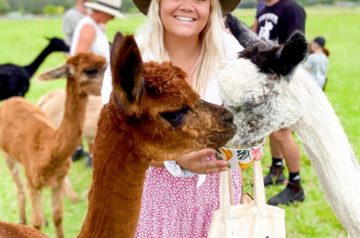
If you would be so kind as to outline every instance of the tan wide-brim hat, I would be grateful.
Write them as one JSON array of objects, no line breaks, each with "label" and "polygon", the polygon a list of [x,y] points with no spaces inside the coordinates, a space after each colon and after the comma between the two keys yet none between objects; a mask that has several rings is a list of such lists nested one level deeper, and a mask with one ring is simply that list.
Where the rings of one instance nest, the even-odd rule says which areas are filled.
[{"label": "tan wide-brim hat", "polygon": [[84,3],[85,7],[99,11],[104,12],[111,15],[115,17],[122,18],[124,19],[126,17],[121,13],[120,8],[122,4],[122,0],[98,0],[94,2],[86,2]]},{"label": "tan wide-brim hat", "polygon": [[[241,0],[219,0],[222,9],[222,13],[224,14],[228,12],[231,12],[240,4]],[[150,5],[151,0],[133,0],[134,3],[139,10],[145,15],[147,15],[148,9]]]}]

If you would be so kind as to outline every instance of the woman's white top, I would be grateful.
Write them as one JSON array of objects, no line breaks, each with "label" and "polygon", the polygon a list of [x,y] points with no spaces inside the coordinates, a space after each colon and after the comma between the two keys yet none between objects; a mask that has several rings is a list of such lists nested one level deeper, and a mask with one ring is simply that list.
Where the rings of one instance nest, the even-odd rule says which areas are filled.
[{"label": "woman's white top", "polygon": [[[224,52],[225,59],[234,59],[238,57],[238,53],[243,50],[243,48],[234,37],[230,34],[224,31],[222,34],[222,44]],[[202,99],[208,102],[220,105],[222,104],[222,100],[220,96],[218,82],[216,78],[213,76],[209,78],[207,83],[204,95],[203,94]],[[108,66],[106,71],[105,71],[102,88],[101,92],[103,105],[104,104],[108,103],[112,89],[112,80],[110,66]],[[151,52],[145,52],[142,56],[143,62],[152,61],[150,60],[155,60]],[[141,40],[141,37],[136,37],[135,41],[139,44]]]},{"label": "woman's white top", "polygon": [[98,55],[102,56],[106,58],[107,62],[109,62],[110,56],[110,51],[109,42],[103,28],[98,24],[90,17],[86,16],[81,19],[76,28],[73,36],[72,43],[70,49],[70,55],[73,55],[77,48],[82,27],[87,24],[92,25],[95,30],[96,34],[95,39],[92,44],[90,50],[90,52],[92,52]]}]

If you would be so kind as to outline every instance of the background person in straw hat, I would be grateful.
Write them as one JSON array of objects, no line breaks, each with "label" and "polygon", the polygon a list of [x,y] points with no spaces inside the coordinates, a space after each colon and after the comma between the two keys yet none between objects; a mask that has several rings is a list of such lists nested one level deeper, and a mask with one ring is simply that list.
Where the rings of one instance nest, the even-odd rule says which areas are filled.
[{"label": "background person in straw hat", "polygon": [[[63,17],[63,25],[62,29],[63,29],[65,43],[69,46],[71,46],[71,44],[76,27],[80,20],[86,15],[87,15],[87,8],[86,10],[84,3],[88,1],[86,0],[76,0],[74,6],[66,11]],[[87,157],[87,160],[90,160],[90,156],[88,152],[85,151],[82,144],[80,144],[76,149],[75,153],[73,153],[72,157],[72,161],[77,161],[84,157]]]},{"label": "background person in straw hat", "polygon": [[63,27],[62,27],[64,34],[64,39],[67,45],[71,46],[71,43],[73,36],[75,30],[77,25],[82,18],[83,17],[88,14],[84,5],[85,1],[87,0],[76,0],[74,6],[66,11],[63,17]]},{"label": "background person in straw hat", "polygon": [[[233,36],[225,32],[221,13],[231,11],[239,4],[240,0],[134,0],[135,4],[142,13],[148,15],[147,22],[136,38],[144,61],[154,60],[159,61],[170,60],[185,71],[188,76],[188,82],[200,95],[204,100],[221,105],[222,101],[219,92],[214,70],[224,58],[237,58],[237,53],[243,49]],[[207,148],[187,154],[177,159],[176,163],[168,161],[164,164],[153,164],[147,171],[142,200],[142,204],[136,237],[151,237],[192,238],[207,237],[209,227],[213,212],[219,207],[219,172],[228,169],[226,161],[214,159],[215,150]],[[104,78],[102,91],[103,103],[107,103],[112,89],[109,67]],[[234,189],[237,196],[235,201],[239,203],[241,187],[239,175],[239,171],[233,172]],[[181,126],[173,129],[181,130]],[[206,173],[205,181],[199,178],[203,178]],[[174,144],[177,142],[168,142]]]},{"label": "background person in straw hat", "polygon": [[106,24],[115,17],[124,18],[120,10],[122,0],[99,0],[95,2],[86,2],[85,5],[91,11],[89,15],[82,18],[78,24],[75,30],[70,49],[70,54],[73,55],[80,52],[89,52],[89,51],[104,57],[109,61],[109,42],[107,37],[105,33]]},{"label": "background person in straw hat", "polygon": [[[95,2],[85,2],[84,4],[86,8],[90,11],[89,15],[83,17],[79,22],[76,28],[71,42],[70,53],[72,55],[82,52],[92,52],[106,58],[108,62],[110,58],[109,47],[109,42],[107,37],[105,33],[106,28],[106,24],[115,17],[124,18],[124,17],[120,11],[120,9],[122,2],[121,0],[99,0]],[[92,156],[87,154],[87,152],[83,151],[83,146],[79,145],[76,150],[72,157],[73,161],[80,159],[82,156],[86,156],[86,165],[91,167],[92,163]]]}]

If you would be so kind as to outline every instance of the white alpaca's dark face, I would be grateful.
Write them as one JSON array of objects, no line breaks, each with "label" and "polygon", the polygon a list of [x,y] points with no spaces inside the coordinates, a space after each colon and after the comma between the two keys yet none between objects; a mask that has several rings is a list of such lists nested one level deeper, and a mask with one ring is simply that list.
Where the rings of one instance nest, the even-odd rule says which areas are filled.
[{"label": "white alpaca's dark face", "polygon": [[301,109],[300,105],[290,105],[291,95],[286,91],[289,86],[289,82],[283,77],[273,74],[268,74],[260,72],[257,66],[247,59],[239,59],[227,62],[220,69],[217,75],[219,82],[220,89],[225,107],[234,114],[234,122],[238,129],[236,134],[230,143],[245,145],[250,145],[261,140],[270,133],[281,128],[287,127],[295,123],[301,115]]},{"label": "white alpaca's dark face", "polygon": [[[238,129],[236,134],[230,143],[244,145],[250,145],[261,140],[270,133],[279,129],[291,126],[298,120],[302,113],[301,105],[293,101],[289,87],[293,73],[298,64],[304,59],[307,51],[307,45],[303,35],[297,32],[288,40],[284,46],[280,46],[270,42],[266,42],[259,39],[257,41],[253,40],[245,39],[245,42],[252,42],[240,54],[238,59],[226,62],[220,68],[217,74],[219,84],[225,107],[229,109],[234,115],[234,122]],[[249,37],[249,34],[242,34],[238,37]]]}]

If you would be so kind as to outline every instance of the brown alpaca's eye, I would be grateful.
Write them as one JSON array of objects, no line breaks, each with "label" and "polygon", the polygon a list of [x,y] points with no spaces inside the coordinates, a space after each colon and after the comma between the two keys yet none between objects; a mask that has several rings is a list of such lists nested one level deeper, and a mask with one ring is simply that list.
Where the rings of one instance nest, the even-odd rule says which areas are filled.
[{"label": "brown alpaca's eye", "polygon": [[99,72],[98,69],[86,69],[85,71],[84,69],[84,74],[88,77],[95,77],[98,73]]},{"label": "brown alpaca's eye", "polygon": [[173,128],[177,127],[182,124],[184,116],[186,115],[190,108],[186,106],[185,106],[179,110],[175,111],[167,112],[160,113],[161,116],[171,124]]}]

